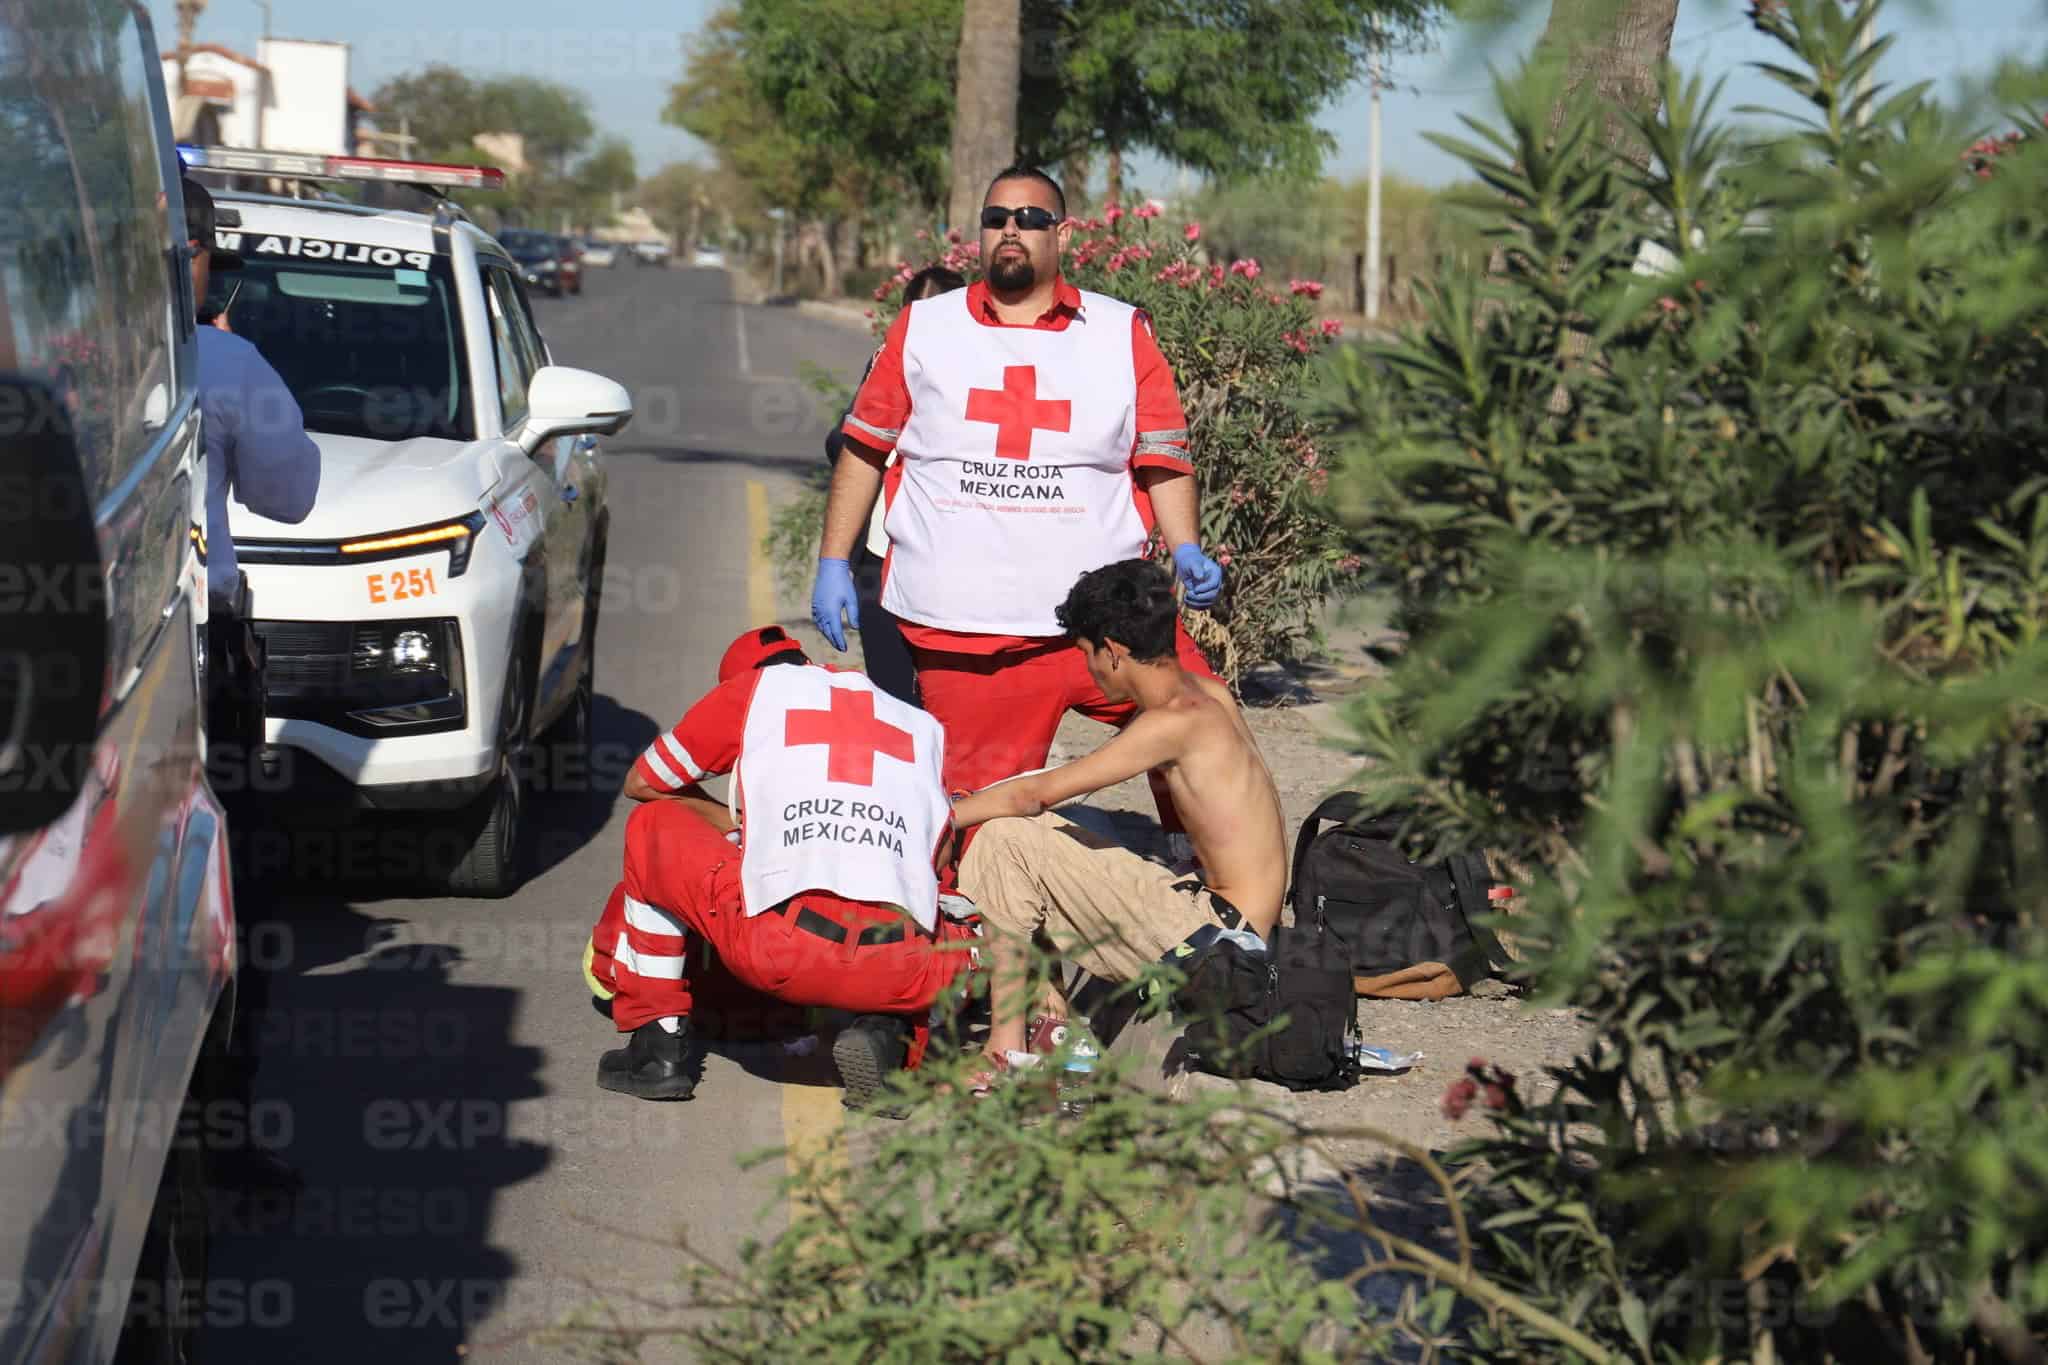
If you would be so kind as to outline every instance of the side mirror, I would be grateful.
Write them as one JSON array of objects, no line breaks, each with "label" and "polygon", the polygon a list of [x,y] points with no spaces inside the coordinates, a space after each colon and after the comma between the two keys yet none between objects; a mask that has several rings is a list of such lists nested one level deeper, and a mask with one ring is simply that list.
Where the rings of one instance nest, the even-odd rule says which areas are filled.
[{"label": "side mirror", "polygon": [[0,836],[42,829],[62,816],[79,796],[90,772],[108,660],[106,585],[90,492],[65,396],[49,383],[18,374],[0,372],[0,519]]},{"label": "side mirror", "polygon": [[565,366],[547,365],[535,374],[528,391],[529,412],[518,432],[517,442],[530,457],[546,441],[568,434],[615,434],[629,422],[634,412],[631,396],[621,385],[596,373]]}]

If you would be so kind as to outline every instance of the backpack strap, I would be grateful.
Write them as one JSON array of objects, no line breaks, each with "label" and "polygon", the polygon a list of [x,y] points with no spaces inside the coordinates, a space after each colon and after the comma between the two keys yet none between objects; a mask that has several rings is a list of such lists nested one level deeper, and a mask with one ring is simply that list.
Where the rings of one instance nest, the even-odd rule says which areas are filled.
[{"label": "backpack strap", "polygon": [[1459,854],[1447,860],[1457,906],[1473,936],[1475,950],[1483,956],[1489,969],[1500,970],[1510,966],[1510,959],[1490,928],[1475,917],[1492,914],[1492,909],[1488,895],[1489,876],[1481,876],[1487,871],[1484,859],[1478,854]]}]

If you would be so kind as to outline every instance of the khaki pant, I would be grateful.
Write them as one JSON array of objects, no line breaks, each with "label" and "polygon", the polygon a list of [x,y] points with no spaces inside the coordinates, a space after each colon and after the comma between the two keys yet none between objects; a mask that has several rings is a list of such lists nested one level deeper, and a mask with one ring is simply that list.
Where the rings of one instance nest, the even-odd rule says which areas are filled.
[{"label": "khaki pant", "polygon": [[1048,813],[1032,818],[999,817],[977,828],[960,867],[959,884],[991,930],[1028,937],[1043,931],[1062,957],[1106,981],[1127,982],[1203,926],[1231,927],[1235,917],[1224,902],[1192,878],[1184,877],[1056,814]]}]

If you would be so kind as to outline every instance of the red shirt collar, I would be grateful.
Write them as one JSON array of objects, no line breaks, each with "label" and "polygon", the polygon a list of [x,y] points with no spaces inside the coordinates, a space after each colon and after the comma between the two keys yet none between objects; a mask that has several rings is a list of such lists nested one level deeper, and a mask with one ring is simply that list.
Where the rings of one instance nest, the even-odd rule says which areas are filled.
[{"label": "red shirt collar", "polygon": [[[1055,280],[1055,296],[1053,304],[1029,326],[1049,330],[1061,330],[1081,309],[1080,291],[1067,282],[1062,272]],[[998,318],[985,280],[976,280],[969,286],[967,303],[971,316],[986,326],[1020,326],[1025,324],[1004,323]]]}]

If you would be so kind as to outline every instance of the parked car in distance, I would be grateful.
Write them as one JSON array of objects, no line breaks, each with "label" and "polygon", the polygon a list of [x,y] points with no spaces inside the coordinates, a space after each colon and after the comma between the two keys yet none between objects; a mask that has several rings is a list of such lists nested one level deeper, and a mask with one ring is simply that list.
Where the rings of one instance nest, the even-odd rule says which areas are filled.
[{"label": "parked car in distance", "polygon": [[[142,4],[0,6],[0,105],[16,156],[0,213],[0,337],[6,344],[0,411],[38,416],[0,425],[0,581],[12,585],[0,637],[0,1025],[0,1360],[14,1362],[186,1361],[215,1309],[246,1310],[247,1281],[207,1282],[208,1164],[220,1146],[190,1140],[186,1119],[220,1107],[210,1088],[226,1052],[232,1008],[235,930],[224,811],[205,777],[206,471],[197,409],[196,334],[180,184],[157,39]],[[23,74],[57,66],[62,78]]]},{"label": "parked car in distance", "polygon": [[699,268],[724,269],[726,265],[726,259],[722,249],[714,245],[700,244],[693,253],[692,265]]},{"label": "parked car in distance", "polygon": [[567,286],[562,272],[561,251],[555,235],[534,229],[503,229],[496,238],[519,268],[524,283],[553,297],[561,297]]},{"label": "parked car in distance", "polygon": [[582,260],[584,265],[594,268],[615,268],[617,263],[617,248],[611,243],[594,240],[587,240],[583,243]]},{"label": "parked car in distance", "polygon": [[659,265],[667,263],[672,253],[669,245],[665,242],[638,242],[633,245],[633,252],[636,262],[642,265]]}]

